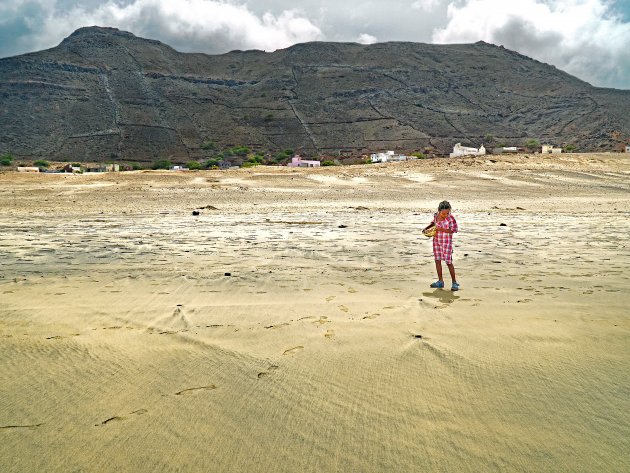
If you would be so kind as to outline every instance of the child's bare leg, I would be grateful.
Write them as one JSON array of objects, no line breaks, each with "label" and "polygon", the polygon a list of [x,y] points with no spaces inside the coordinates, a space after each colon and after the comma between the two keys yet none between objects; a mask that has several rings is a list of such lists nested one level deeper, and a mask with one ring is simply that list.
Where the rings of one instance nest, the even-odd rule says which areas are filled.
[{"label": "child's bare leg", "polygon": [[439,281],[443,281],[443,276],[442,269],[441,260],[435,260],[435,262],[438,278]]},{"label": "child's bare leg", "polygon": [[[447,263],[447,266],[449,270],[452,281],[454,283],[456,282],[456,278],[454,265],[451,263],[452,264]],[[441,273],[441,269],[440,267],[440,271]]]}]

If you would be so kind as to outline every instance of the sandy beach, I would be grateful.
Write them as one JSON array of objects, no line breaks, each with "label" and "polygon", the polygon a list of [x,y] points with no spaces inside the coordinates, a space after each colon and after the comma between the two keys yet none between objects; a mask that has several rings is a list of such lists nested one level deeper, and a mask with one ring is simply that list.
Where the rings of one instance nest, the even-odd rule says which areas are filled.
[{"label": "sandy beach", "polygon": [[[73,175],[0,173],[0,472],[630,472],[630,154],[570,154],[558,156],[498,156],[314,169],[258,168],[223,171],[177,172],[158,171]],[[454,261],[462,291],[430,289],[435,273],[430,240],[420,234],[442,199],[450,200],[461,231],[455,237]]]}]

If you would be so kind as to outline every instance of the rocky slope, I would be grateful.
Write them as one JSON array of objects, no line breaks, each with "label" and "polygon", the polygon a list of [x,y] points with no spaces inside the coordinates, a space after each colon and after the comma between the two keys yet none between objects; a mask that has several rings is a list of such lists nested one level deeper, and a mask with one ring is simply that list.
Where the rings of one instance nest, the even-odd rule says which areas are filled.
[{"label": "rocky slope", "polygon": [[532,138],[558,145],[571,144],[582,150],[615,150],[630,137],[630,91],[596,88],[551,66],[487,43],[459,45],[437,45],[392,42],[366,46],[352,43],[305,43],[271,53],[256,51],[235,51],[222,55],[182,54],[162,43],[111,28],[92,27],[79,29],[53,49],[0,60],[0,152],[11,152],[17,156],[73,159],[150,161],[160,157],[184,161],[209,154],[200,146],[210,139],[219,147],[245,145],[265,152],[291,148],[308,155],[346,153],[354,154],[385,149],[449,151],[456,141],[466,145],[521,145]]}]

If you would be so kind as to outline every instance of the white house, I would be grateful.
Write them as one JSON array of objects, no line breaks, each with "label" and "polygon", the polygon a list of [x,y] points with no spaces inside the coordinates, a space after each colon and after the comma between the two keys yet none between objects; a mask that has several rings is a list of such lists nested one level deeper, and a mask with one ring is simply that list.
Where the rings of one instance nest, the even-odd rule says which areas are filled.
[{"label": "white house", "polygon": [[626,145],[625,147],[625,151],[626,153],[630,153],[630,145]]},{"label": "white house", "polygon": [[385,152],[374,153],[370,155],[371,161],[373,163],[383,163],[391,161],[405,161],[409,159],[406,155],[398,155],[393,152],[395,151],[387,151]]},{"label": "white house", "polygon": [[559,154],[562,152],[562,148],[558,148],[553,146],[554,145],[542,145],[542,154]]},{"label": "white house", "polygon": [[175,166],[171,166],[170,170],[175,171],[187,171],[190,169],[184,166],[178,165],[173,165]]},{"label": "white house", "polygon": [[480,148],[464,147],[459,143],[454,145],[453,152],[449,154],[451,158],[455,157],[473,155],[473,156],[478,155],[485,155],[486,153],[485,147],[481,144]]},{"label": "white house", "polygon": [[320,167],[321,164],[319,160],[307,160],[301,159],[303,158],[298,155],[297,155],[293,157],[291,162],[287,164],[287,166],[292,167]]}]

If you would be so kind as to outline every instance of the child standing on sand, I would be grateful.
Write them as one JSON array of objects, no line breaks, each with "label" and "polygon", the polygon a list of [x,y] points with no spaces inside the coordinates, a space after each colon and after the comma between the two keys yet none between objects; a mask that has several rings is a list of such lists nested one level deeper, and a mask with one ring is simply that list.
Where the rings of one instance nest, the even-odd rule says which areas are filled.
[{"label": "child standing on sand", "polygon": [[460,287],[456,280],[455,269],[452,262],[453,244],[453,234],[458,232],[458,226],[456,221],[451,212],[451,204],[447,201],[441,201],[438,207],[438,211],[434,216],[432,224],[434,223],[436,232],[433,238],[433,250],[437,272],[438,280],[429,286],[433,288],[444,288],[442,268],[441,262],[444,261],[448,267],[452,281],[451,291],[457,291]]}]

